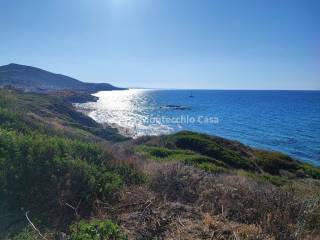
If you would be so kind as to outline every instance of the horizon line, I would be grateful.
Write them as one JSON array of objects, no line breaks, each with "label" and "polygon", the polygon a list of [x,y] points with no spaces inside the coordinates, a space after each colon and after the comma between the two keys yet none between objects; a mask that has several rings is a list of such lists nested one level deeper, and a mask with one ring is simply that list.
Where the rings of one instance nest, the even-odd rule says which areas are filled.
[{"label": "horizon line", "polygon": [[236,89],[210,88],[156,88],[138,87],[127,87],[127,89],[132,90],[136,89],[139,90],[178,90],[201,91],[210,90],[215,91],[213,90],[220,91],[320,91],[320,89]]}]

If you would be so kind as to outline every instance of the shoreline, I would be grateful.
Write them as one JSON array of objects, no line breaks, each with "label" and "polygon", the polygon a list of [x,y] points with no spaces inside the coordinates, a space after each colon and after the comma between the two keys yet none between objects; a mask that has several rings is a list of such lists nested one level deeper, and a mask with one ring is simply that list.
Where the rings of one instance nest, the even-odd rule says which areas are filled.
[{"label": "shoreline", "polygon": [[[82,97],[79,99],[84,101],[76,102],[73,101],[78,99],[77,98],[73,98],[70,102],[76,111],[80,112],[96,122],[106,128],[115,129],[118,133],[124,137],[132,139],[135,139],[139,137],[134,137],[134,134],[128,134],[131,130],[127,128],[122,127],[115,123],[112,124],[108,123],[101,123],[97,121],[92,117],[90,115],[94,110],[94,109],[87,107],[83,107],[79,106],[82,104],[91,103],[96,103],[99,99],[100,98],[93,95],[101,91],[96,92],[92,93],[87,93],[83,99]],[[130,90],[128,89],[130,88],[126,89],[121,89],[118,91]],[[109,90],[112,91],[117,91],[119,90]],[[91,97],[86,97],[89,96]]]},{"label": "shoreline", "polygon": [[[292,157],[292,158],[296,159],[305,163],[311,164],[315,166],[320,166],[320,163],[317,162],[316,158],[305,158],[299,157],[287,151],[282,150],[276,147],[270,147],[266,146],[264,147],[254,143],[250,144],[245,141],[238,138],[226,137],[223,135],[214,133],[210,133],[206,131],[195,131],[191,129],[185,128],[178,129],[175,131],[163,133],[159,132],[159,133],[148,133],[143,134],[135,133],[136,128],[129,128],[123,127],[115,123],[100,122],[91,116],[91,113],[97,110],[97,109],[87,107],[83,107],[82,103],[74,103],[76,110],[81,112],[92,119],[100,124],[104,125],[106,127],[112,128],[117,130],[117,132],[123,136],[128,137],[132,139],[136,139],[140,137],[149,136],[170,135],[184,130],[189,131],[206,134],[210,136],[217,136],[229,140],[233,141],[237,141],[246,145],[252,148],[275,152],[280,152]],[[92,96],[96,99],[93,101],[87,101],[84,103],[94,103],[98,101],[100,97]],[[92,93],[91,96],[94,94],[96,93]],[[129,88],[125,90],[130,90]],[[248,141],[250,142],[250,138]]]}]

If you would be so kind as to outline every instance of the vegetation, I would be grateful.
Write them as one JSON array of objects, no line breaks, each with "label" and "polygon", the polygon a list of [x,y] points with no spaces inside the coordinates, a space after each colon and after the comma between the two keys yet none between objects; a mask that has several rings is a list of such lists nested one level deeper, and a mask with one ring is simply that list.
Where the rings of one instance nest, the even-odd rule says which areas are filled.
[{"label": "vegetation", "polygon": [[74,110],[71,104],[64,102],[62,98],[56,97],[50,97],[42,94],[24,93],[13,90],[0,90],[0,127],[9,130],[19,131],[24,133],[31,132],[35,130],[45,134],[56,135],[89,141],[101,141],[99,140],[123,141],[128,139],[118,134],[116,130],[109,127],[104,127],[91,119]]},{"label": "vegetation", "polygon": [[24,229],[13,237],[13,240],[40,240],[40,237],[30,228],[26,228]]},{"label": "vegetation", "polygon": [[[283,189],[267,183],[256,181],[242,176],[232,175],[213,175],[209,176],[201,172],[176,164],[164,166],[154,177],[151,185],[153,189],[159,193],[158,197],[166,198],[170,201],[175,202],[181,202],[192,206],[200,212],[203,212],[203,221],[208,221],[209,228],[215,231],[214,236],[225,235],[225,239],[229,239],[235,235],[241,239],[309,239],[315,239],[319,232],[320,204],[319,185],[308,186],[304,184],[305,190],[299,190],[302,196],[293,190],[297,190],[296,183],[292,182],[285,191]],[[210,236],[211,233],[204,229],[203,232]],[[179,213],[184,215],[184,209]],[[246,232],[245,236],[239,237]]]},{"label": "vegetation", "polygon": [[160,137],[157,139],[153,139],[143,142],[136,147],[136,151],[146,156],[151,159],[159,161],[179,161],[205,170],[211,172],[228,172],[241,170],[247,176],[262,180],[268,181],[277,185],[282,185],[287,182],[288,178],[303,178],[307,177],[319,179],[320,168],[315,167],[311,165],[297,161],[286,155],[278,152],[274,152],[252,149],[238,142],[230,141],[217,137],[187,131],[183,131],[172,135]]},{"label": "vegetation", "polygon": [[107,240],[127,240],[127,238],[125,234],[124,235],[118,225],[109,220],[92,220],[88,222],[82,220],[78,223],[74,224],[70,227],[71,236],[70,237],[71,240],[102,240],[100,239]]},{"label": "vegetation", "polygon": [[64,240],[151,239],[317,239],[320,235],[320,169],[311,165],[297,161],[281,153],[252,149],[240,143],[198,133],[184,132],[166,136],[154,137],[145,137],[135,140],[129,140],[119,135],[115,130],[100,125],[77,111],[61,97],[19,92],[14,90],[0,90],[0,238],[9,240],[54,239]]},{"label": "vegetation", "polygon": [[182,162],[186,164],[192,165],[210,172],[216,172],[214,173],[223,172],[227,172],[228,168],[226,164],[213,158],[208,157],[189,150],[174,149],[170,149],[162,147],[148,146],[143,145],[135,148],[136,151],[145,155],[151,159],[162,162],[169,161],[173,160]]},{"label": "vegetation", "polygon": [[39,215],[45,211],[44,219],[48,217],[49,213],[53,215],[60,214],[65,207],[66,203],[78,204],[76,203],[82,199],[81,208],[90,211],[92,202],[97,198],[102,199],[106,199],[111,196],[112,192],[119,188],[123,183],[122,176],[113,172],[109,171],[104,162],[108,157],[102,150],[92,144],[80,142],[73,140],[64,139],[60,137],[50,137],[40,134],[24,135],[18,134],[4,130],[0,130],[0,152],[2,157],[1,164],[1,172],[2,180],[0,184],[2,187],[2,199],[6,199],[13,208],[34,209]]},{"label": "vegetation", "polygon": [[[118,164],[114,162],[112,154],[102,147],[103,139],[99,138],[101,133],[106,134],[108,139],[117,140],[123,138],[114,132],[101,127],[90,119],[73,110],[71,106],[56,98],[33,94],[1,90],[0,101],[0,196],[2,205],[1,210],[5,209],[10,211],[10,215],[17,216],[12,220],[20,223],[26,212],[30,212],[36,225],[56,227],[64,229],[73,221],[78,220],[79,216],[85,217],[90,215],[95,208],[97,201],[112,202],[115,192],[125,185],[140,184],[146,181],[145,175],[138,172],[124,163]],[[34,239],[34,231],[27,228],[13,238],[15,239]],[[3,222],[3,226],[10,226],[11,222]],[[97,141],[101,144],[96,144],[91,141]],[[0,221],[10,221],[5,219]]]}]

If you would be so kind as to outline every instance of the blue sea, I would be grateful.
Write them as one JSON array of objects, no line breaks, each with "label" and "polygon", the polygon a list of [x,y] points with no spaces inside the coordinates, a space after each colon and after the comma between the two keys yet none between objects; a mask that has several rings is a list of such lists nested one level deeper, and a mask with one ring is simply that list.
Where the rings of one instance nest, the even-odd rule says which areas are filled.
[{"label": "blue sea", "polygon": [[121,133],[135,137],[146,135],[154,135],[165,134],[183,130],[190,130],[219,136],[239,141],[250,146],[263,149],[279,151],[286,153],[297,159],[304,160],[320,166],[320,91],[272,91],[218,90],[153,90],[131,89],[122,91],[99,92],[93,95],[100,97],[98,101],[78,105],[79,108],[85,110],[92,118],[101,123],[106,123],[118,128]]}]

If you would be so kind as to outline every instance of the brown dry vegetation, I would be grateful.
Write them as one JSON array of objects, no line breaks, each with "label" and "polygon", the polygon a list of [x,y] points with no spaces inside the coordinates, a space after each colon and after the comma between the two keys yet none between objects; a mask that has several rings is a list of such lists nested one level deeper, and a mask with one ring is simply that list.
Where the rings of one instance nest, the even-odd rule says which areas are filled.
[{"label": "brown dry vegetation", "polygon": [[[249,178],[233,174],[211,174],[180,163],[158,163],[146,160],[137,160],[136,167],[150,175],[150,183],[136,188],[127,188],[119,192],[118,204],[114,206],[112,215],[120,224],[127,233],[130,239],[317,239],[319,235],[319,221],[311,221],[319,218],[319,184],[313,182],[293,183],[284,190],[269,183],[257,182]],[[295,185],[309,186],[302,193]],[[134,157],[130,157],[130,164],[134,165]]]}]

